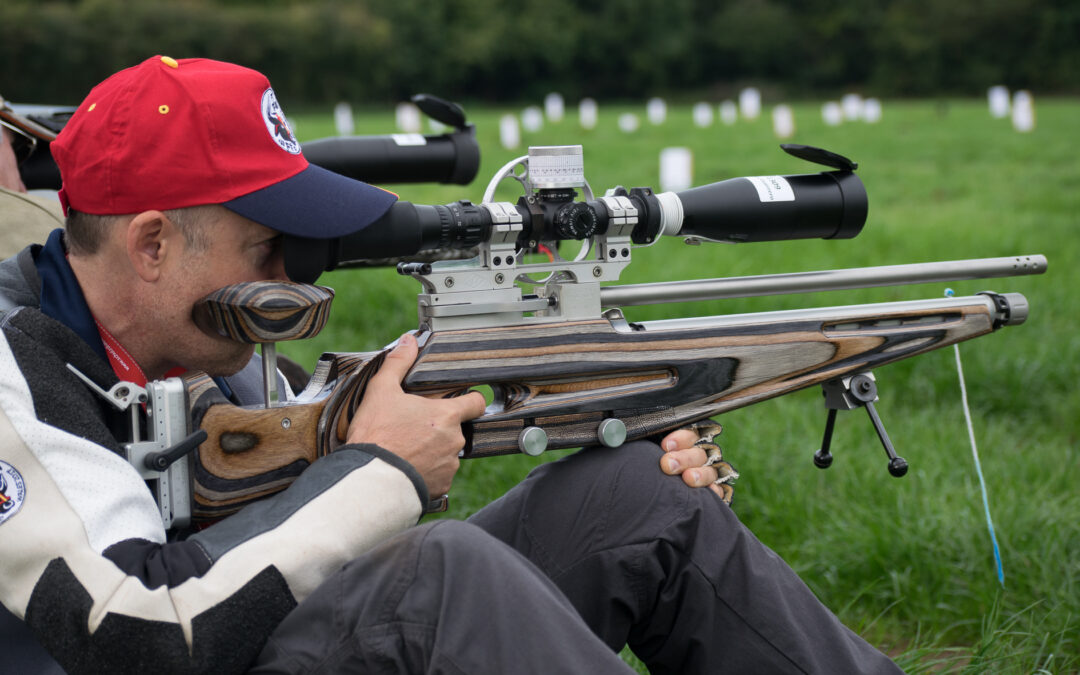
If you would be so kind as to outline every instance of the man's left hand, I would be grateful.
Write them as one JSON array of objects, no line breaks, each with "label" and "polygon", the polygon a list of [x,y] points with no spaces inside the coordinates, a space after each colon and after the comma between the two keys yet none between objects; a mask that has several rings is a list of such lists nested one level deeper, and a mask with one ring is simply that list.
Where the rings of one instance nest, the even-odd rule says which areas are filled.
[{"label": "man's left hand", "polygon": [[721,460],[721,452],[719,446],[712,440],[723,430],[719,424],[707,420],[697,424],[671,432],[661,441],[661,447],[665,453],[660,461],[662,472],[671,475],[680,475],[685,483],[692,487],[707,487],[729,504],[732,497],[731,481],[738,477],[738,473],[726,462]]}]

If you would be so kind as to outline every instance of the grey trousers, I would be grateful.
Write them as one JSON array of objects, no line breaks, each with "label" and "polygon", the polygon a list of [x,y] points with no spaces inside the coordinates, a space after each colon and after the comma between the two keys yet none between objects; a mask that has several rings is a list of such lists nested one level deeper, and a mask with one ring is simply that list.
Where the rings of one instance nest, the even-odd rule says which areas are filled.
[{"label": "grey trousers", "polygon": [[615,653],[627,643],[653,673],[895,673],[901,671],[886,657],[841,624],[777,555],[757,540],[710,490],[687,488],[678,477],[663,476],[658,467],[661,451],[653,443],[637,442],[616,449],[592,448],[534,470],[526,480],[463,524],[445,520],[403,533],[346,566],[288,616],[268,642],[253,673],[601,673],[629,671]]}]

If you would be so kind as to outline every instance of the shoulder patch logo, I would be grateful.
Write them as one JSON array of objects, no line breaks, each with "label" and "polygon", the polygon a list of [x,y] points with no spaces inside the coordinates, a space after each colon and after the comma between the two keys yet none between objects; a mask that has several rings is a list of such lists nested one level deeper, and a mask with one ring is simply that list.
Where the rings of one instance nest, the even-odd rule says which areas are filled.
[{"label": "shoulder patch logo", "polygon": [[302,148],[288,125],[284,114],[272,88],[268,88],[262,96],[261,105],[262,116],[271,137],[278,146],[292,154],[299,154]]},{"label": "shoulder patch logo", "polygon": [[0,460],[0,525],[15,514],[21,507],[25,499],[25,485],[21,474],[9,463]]}]

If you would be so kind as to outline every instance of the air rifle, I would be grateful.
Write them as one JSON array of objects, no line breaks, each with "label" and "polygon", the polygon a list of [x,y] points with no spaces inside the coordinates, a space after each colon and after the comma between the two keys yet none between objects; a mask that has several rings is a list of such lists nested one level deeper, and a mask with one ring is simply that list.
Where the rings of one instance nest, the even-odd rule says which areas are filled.
[{"label": "air rifle", "polygon": [[[828,467],[831,432],[837,411],[865,407],[883,443],[893,476],[904,475],[908,464],[895,453],[873,405],[878,393],[873,368],[1024,322],[1029,308],[1022,294],[985,292],[971,296],[636,322],[628,321],[620,308],[634,305],[1037,274],[1046,271],[1046,259],[1040,255],[608,287],[631,261],[631,250],[670,235],[700,241],[744,242],[804,238],[850,238],[861,230],[867,214],[866,192],[850,160],[814,147],[787,145],[786,152],[831,168],[814,174],[738,178],[678,192],[615,188],[597,199],[583,176],[580,146],[530,148],[529,155],[510,162],[494,176],[480,205],[465,201],[435,206],[398,202],[384,218],[359,233],[337,240],[286,239],[285,265],[291,279],[312,283],[322,271],[368,258],[404,258],[432,251],[478,248],[474,259],[399,263],[398,270],[422,283],[418,306],[419,357],[402,383],[406,392],[447,398],[486,384],[494,395],[483,416],[465,425],[464,459],[599,444],[616,446],[814,385],[822,385],[829,414],[826,435],[814,463]],[[186,384],[192,428],[177,431],[177,440],[205,432],[196,449],[171,465],[191,474],[190,511],[195,518],[217,518],[283,488],[312,462],[341,445],[368,381],[387,351],[323,354],[306,388],[294,400],[279,400],[274,374],[274,342],[316,334],[325,321],[333,291],[307,283],[259,282],[220,289],[198,304],[195,317],[204,330],[263,346],[265,404],[242,408],[226,402],[208,377],[191,377]],[[517,203],[492,201],[496,185],[507,178],[520,182],[524,193]],[[542,244],[551,257],[536,263],[522,256]],[[577,255],[562,257],[559,243],[582,242]]]}]

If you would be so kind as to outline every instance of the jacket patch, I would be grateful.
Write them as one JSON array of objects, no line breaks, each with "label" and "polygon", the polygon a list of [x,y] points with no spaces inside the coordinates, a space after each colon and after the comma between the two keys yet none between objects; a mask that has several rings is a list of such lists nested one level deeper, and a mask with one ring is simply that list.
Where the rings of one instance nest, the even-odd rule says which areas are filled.
[{"label": "jacket patch", "polygon": [[0,524],[17,513],[25,500],[26,493],[24,480],[18,470],[7,462],[0,460]]}]

